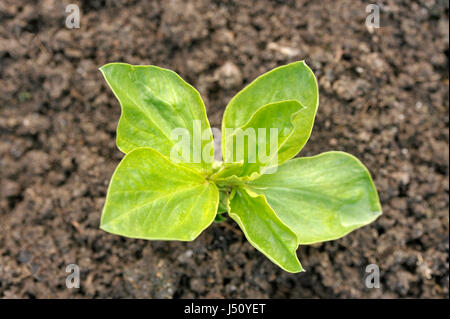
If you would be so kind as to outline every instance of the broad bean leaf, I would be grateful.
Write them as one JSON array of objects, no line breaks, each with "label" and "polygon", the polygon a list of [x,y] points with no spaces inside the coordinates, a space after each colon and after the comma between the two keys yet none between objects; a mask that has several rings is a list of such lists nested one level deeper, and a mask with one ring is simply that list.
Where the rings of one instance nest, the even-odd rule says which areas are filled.
[{"label": "broad bean leaf", "polygon": [[308,244],[337,239],[358,228],[368,224],[376,219],[381,213],[381,208],[376,190],[369,172],[358,159],[347,153],[334,151],[324,153],[311,157],[296,158],[287,162],[279,167],[276,173],[269,175],[263,175],[256,179],[249,182],[247,187],[256,193],[264,195],[270,205],[283,222],[287,224],[297,235],[300,244]]},{"label": "broad bean leaf", "polygon": [[288,160],[296,155],[307,140],[310,134],[314,118],[308,115],[308,110],[297,101],[291,100],[268,104],[260,108],[253,114],[248,122],[227,136],[225,153],[225,162],[229,163],[244,161],[240,171],[236,176],[250,176],[254,173],[270,173],[276,170],[276,166]]},{"label": "broad bean leaf", "polygon": [[264,196],[250,193],[243,188],[237,188],[229,204],[229,216],[236,221],[244,233],[248,241],[257,249],[269,258],[273,262],[286,271],[294,273],[303,271],[302,267],[296,255],[297,243],[297,238],[294,232],[283,223],[268,204]]},{"label": "broad bean leaf", "polygon": [[[211,180],[212,180],[219,185],[224,184],[224,185],[229,184],[242,184],[245,179],[237,176],[241,174],[243,170],[244,161],[240,162],[229,163],[223,162],[221,168],[217,171],[211,176]],[[233,180],[233,183],[229,182]]]},{"label": "broad bean leaf", "polygon": [[[100,68],[108,84],[119,101],[122,109],[122,113],[117,130],[117,147],[126,154],[139,147],[150,147],[157,150],[165,156],[171,158],[171,153],[178,149],[180,151],[174,153],[181,164],[207,173],[211,170],[214,152],[212,134],[206,115],[205,107],[199,93],[173,71],[154,66],[135,66],[123,63],[111,63]],[[180,152],[183,147],[188,149],[184,152]],[[207,156],[202,156],[203,149]]]},{"label": "broad bean leaf", "polygon": [[[283,154],[280,158],[279,164],[296,155],[302,148],[309,138],[313,125],[318,103],[318,89],[316,80],[314,75],[304,61],[300,61],[273,69],[259,77],[237,94],[228,104],[223,117],[222,126],[222,153],[227,155],[227,149],[231,147],[229,144],[230,140],[228,136],[232,134],[236,130],[243,127],[262,106],[279,102],[295,100],[305,108],[301,110],[301,116],[291,123],[295,126],[295,132],[285,141]],[[284,116],[281,108],[278,116]]]},{"label": "broad bean leaf", "polygon": [[228,208],[229,197],[229,193],[225,190],[220,190],[219,193],[219,203],[217,211],[217,214],[219,214],[227,212]]},{"label": "broad bean leaf", "polygon": [[126,155],[120,163],[115,172],[110,183],[101,221],[101,228],[111,233],[133,238],[188,241],[194,239],[207,227],[212,223],[215,217],[219,201],[219,193],[217,187],[194,170],[173,163],[157,151],[150,148],[137,148]]}]

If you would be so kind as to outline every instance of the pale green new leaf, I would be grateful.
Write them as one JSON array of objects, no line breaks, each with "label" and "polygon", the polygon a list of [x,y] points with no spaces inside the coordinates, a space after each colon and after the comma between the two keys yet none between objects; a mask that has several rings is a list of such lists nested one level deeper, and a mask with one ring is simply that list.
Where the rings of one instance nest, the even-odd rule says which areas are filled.
[{"label": "pale green new leaf", "polygon": [[133,238],[188,241],[194,239],[207,227],[213,222],[218,207],[219,193],[215,185],[207,181],[195,171],[180,165],[174,164],[157,151],[150,148],[138,148],[127,154],[120,163],[111,180],[101,220],[101,228],[111,233]]},{"label": "pale green new leaf", "polygon": [[239,176],[243,170],[243,165],[244,165],[243,161],[241,162],[229,163],[223,162],[219,170],[212,174],[211,179],[213,181],[219,186],[234,185],[241,185],[246,178],[240,177]]},{"label": "pale green new leaf", "polygon": [[236,130],[231,134],[227,135],[226,146],[225,162],[230,163],[244,161],[241,170],[236,176],[249,176],[253,173],[268,173],[275,167],[283,163],[296,155],[307,141],[313,125],[314,117],[308,115],[308,110],[297,101],[291,100],[268,104],[260,108],[253,114],[248,122],[240,128]]},{"label": "pale green new leaf", "polygon": [[[300,61],[273,69],[259,77],[237,94],[228,104],[223,117],[222,128],[222,151],[225,155],[228,147],[227,143],[229,134],[233,134],[233,130],[243,127],[251,118],[256,111],[265,105],[283,101],[292,100],[298,101],[304,108],[301,112],[302,119],[298,124],[301,135],[294,135],[285,147],[289,145],[293,148],[285,154],[294,154],[298,153],[307,141],[311,132],[318,104],[318,86],[314,75],[304,61]],[[232,130],[225,130],[228,128]]]},{"label": "pale green new leaf", "polygon": [[[126,154],[138,147],[150,147],[157,150],[163,155],[172,159],[171,152],[176,155],[177,160],[187,166],[207,172],[211,170],[214,151],[212,135],[203,102],[198,92],[173,71],[154,66],[135,66],[123,63],[112,63],[99,68],[121,105],[122,113],[117,130],[117,147]],[[188,148],[185,152],[181,153],[183,147]],[[204,149],[207,156],[201,156]],[[177,148],[180,152],[174,152]]]},{"label": "pale green new leaf", "polygon": [[248,193],[244,188],[237,188],[229,204],[229,216],[236,221],[244,233],[248,241],[272,261],[286,271],[294,273],[303,271],[302,267],[296,255],[297,243],[297,237],[277,216],[267,202],[264,196]]},{"label": "pale green new leaf", "polygon": [[327,152],[311,157],[297,158],[289,161],[279,167],[276,173],[269,175],[263,175],[253,181],[248,182],[248,187],[256,193],[264,195],[270,205],[283,222],[287,224],[298,236],[300,244],[308,244],[337,239],[358,228],[368,224],[376,219],[382,213],[377,192],[369,172],[359,160],[352,155],[342,152]]}]

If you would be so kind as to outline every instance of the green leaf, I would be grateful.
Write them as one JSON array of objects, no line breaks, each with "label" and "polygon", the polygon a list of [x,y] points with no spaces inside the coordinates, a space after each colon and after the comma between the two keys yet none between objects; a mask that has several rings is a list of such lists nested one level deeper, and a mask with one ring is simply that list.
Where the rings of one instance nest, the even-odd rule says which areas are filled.
[{"label": "green leaf", "polygon": [[219,195],[217,187],[207,181],[194,170],[173,163],[157,151],[150,148],[138,148],[127,154],[117,168],[111,180],[101,220],[101,228],[108,232],[128,237],[159,240],[178,240],[187,241],[195,239],[201,232],[213,222],[218,207]]},{"label": "green leaf", "polygon": [[368,224],[376,219],[382,213],[377,192],[369,172],[359,160],[352,155],[342,152],[327,152],[311,157],[297,158],[289,161],[279,167],[276,173],[269,175],[263,175],[255,180],[248,182],[248,187],[257,194],[263,194],[278,216],[297,234],[300,244],[308,244],[337,239],[358,228]]},{"label": "green leaf", "polygon": [[[243,167],[243,162],[238,163],[223,163],[220,169],[210,176],[210,180],[214,182],[219,188],[224,188],[230,190],[235,187],[245,184],[243,183],[251,178],[249,177],[239,177],[243,170],[242,165]],[[256,176],[250,176],[253,178]]]},{"label": "green leaf", "polygon": [[225,160],[226,163],[239,162],[243,162],[240,172],[235,175],[240,176],[249,176],[255,172],[261,174],[275,171],[277,165],[281,164],[293,157],[299,152],[308,139],[313,125],[314,117],[308,115],[308,110],[298,102],[293,100],[268,104],[258,109],[244,126],[227,135]]},{"label": "green leaf", "polygon": [[264,196],[248,193],[244,188],[237,188],[229,204],[229,216],[236,221],[244,233],[248,241],[257,249],[267,256],[273,262],[286,271],[294,273],[303,271],[302,267],[296,255],[297,243],[297,237],[277,216],[267,202]]},{"label": "green leaf", "polygon": [[229,163],[222,162],[221,166],[211,177],[212,180],[219,184],[220,182],[221,181],[226,180],[231,178],[235,179],[238,181],[244,180],[238,177],[238,176],[242,171],[243,162]]},{"label": "green leaf", "polygon": [[117,130],[117,147],[126,154],[139,147],[150,147],[157,150],[162,154],[174,161],[174,156],[180,162],[189,167],[207,172],[211,170],[214,152],[212,135],[203,102],[198,92],[173,71],[168,70],[154,66],[135,66],[123,63],[111,63],[100,68],[108,84],[121,104],[122,113]]},{"label": "green leaf", "polygon": [[[276,68],[260,76],[241,91],[231,100],[226,109],[223,117],[222,128],[222,153],[226,155],[226,142],[228,139],[227,135],[232,133],[235,129],[243,127],[251,118],[256,111],[265,105],[283,101],[292,100],[298,101],[305,108],[302,112],[303,122],[301,126],[302,132],[301,138],[297,139],[297,152],[299,152],[308,139],[311,132],[318,104],[318,89],[316,80],[314,75],[304,61],[300,61]],[[231,130],[225,130],[230,127]]]},{"label": "green leaf", "polygon": [[228,208],[229,197],[229,193],[227,191],[223,190],[219,190],[219,203],[217,211],[218,214],[222,213],[227,212]]}]

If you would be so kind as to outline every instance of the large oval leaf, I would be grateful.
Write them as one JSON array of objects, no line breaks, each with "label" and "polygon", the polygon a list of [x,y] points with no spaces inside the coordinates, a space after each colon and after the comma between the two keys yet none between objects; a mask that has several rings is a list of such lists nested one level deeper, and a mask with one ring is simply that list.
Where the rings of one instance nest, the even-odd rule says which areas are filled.
[{"label": "large oval leaf", "polygon": [[111,180],[101,220],[101,228],[111,233],[134,238],[189,241],[194,239],[207,227],[211,224],[215,217],[218,205],[219,195],[217,187],[207,181],[195,171],[173,163],[157,151],[149,148],[138,148],[126,155],[117,168]]},{"label": "large oval leaf", "polygon": [[[198,92],[173,71],[154,66],[135,66],[123,63],[111,63],[100,68],[108,84],[121,104],[122,113],[117,130],[117,147],[126,154],[139,147],[150,147],[157,150],[165,156],[170,157],[178,143],[182,143],[188,148],[186,152],[178,154],[178,159],[186,165],[197,170],[210,171],[212,164],[214,151],[212,135],[203,102]],[[183,132],[187,132],[185,141],[181,141]],[[207,156],[202,155],[204,149]]]},{"label": "large oval leaf", "polygon": [[234,194],[229,204],[229,216],[236,221],[244,233],[247,239],[253,246],[264,254],[273,262],[285,270],[294,273],[303,271],[302,267],[296,255],[297,243],[297,237],[277,216],[267,202],[263,195],[249,194],[244,188],[238,188]]},{"label": "large oval leaf", "polygon": [[[301,126],[304,136],[297,138],[293,144],[298,153],[306,142],[310,135],[318,105],[318,86],[314,75],[304,61],[300,61],[276,68],[260,76],[241,91],[231,100],[226,109],[223,117],[222,128],[223,137],[222,144],[222,153],[226,154],[226,149],[227,134],[232,134],[233,130],[244,126],[258,109],[265,105],[288,100],[296,100],[306,109],[302,111],[303,122],[311,124]],[[232,128],[228,132],[225,128]]]},{"label": "large oval leaf", "polygon": [[360,161],[352,155],[342,152],[326,152],[313,157],[296,158],[280,166],[275,174],[262,176],[253,181],[248,182],[248,187],[253,191],[266,197],[269,204],[280,218],[297,234],[300,244],[308,244],[337,239],[358,228],[368,224],[376,219],[382,213],[376,189],[368,171]]}]

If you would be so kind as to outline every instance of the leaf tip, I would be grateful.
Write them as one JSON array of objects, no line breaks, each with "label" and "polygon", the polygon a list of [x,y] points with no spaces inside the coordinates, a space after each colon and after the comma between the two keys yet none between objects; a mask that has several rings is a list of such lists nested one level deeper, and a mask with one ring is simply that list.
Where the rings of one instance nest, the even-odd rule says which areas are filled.
[{"label": "leaf tip", "polygon": [[98,68],[99,71],[103,73],[105,73],[106,69],[108,69],[112,64],[113,63],[108,63]]},{"label": "leaf tip", "polygon": [[299,273],[306,272],[306,271],[302,266],[300,262],[297,258],[297,263],[291,267],[287,268],[285,267],[281,267],[281,265],[279,265],[282,269],[290,273],[295,274]]}]

